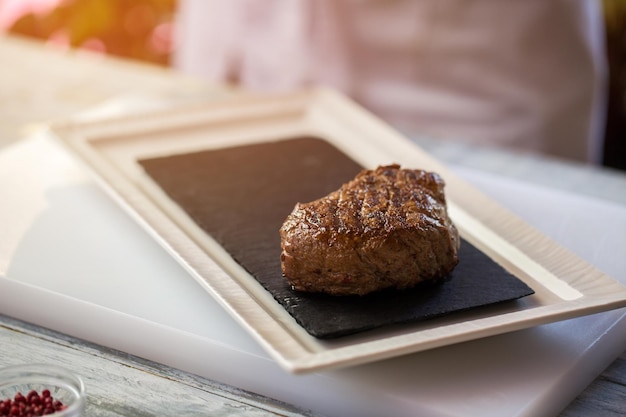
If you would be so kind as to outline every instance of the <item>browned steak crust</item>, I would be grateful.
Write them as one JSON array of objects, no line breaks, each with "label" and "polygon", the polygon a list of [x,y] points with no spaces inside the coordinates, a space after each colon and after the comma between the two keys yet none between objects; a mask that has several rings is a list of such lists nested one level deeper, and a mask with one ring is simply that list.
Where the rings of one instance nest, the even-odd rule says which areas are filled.
[{"label": "browned steak crust", "polygon": [[297,204],[280,229],[281,243],[281,266],[284,277],[295,290],[326,293],[334,295],[363,295],[386,288],[407,289],[419,283],[444,278],[458,264],[459,235],[448,215],[444,193],[444,181],[438,174],[417,170],[401,169],[399,165],[390,165],[371,170],[364,170],[338,190],[313,202]]}]

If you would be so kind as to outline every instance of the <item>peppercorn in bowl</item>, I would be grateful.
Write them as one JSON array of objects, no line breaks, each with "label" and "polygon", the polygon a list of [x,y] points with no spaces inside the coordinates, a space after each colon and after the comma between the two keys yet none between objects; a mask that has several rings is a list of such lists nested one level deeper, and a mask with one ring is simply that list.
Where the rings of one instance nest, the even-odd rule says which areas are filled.
[{"label": "peppercorn in bowl", "polygon": [[71,372],[61,367],[47,364],[29,364],[7,367],[0,370],[0,417],[18,416],[29,417],[41,416],[68,417],[81,417],[85,402],[85,391],[83,381]]}]

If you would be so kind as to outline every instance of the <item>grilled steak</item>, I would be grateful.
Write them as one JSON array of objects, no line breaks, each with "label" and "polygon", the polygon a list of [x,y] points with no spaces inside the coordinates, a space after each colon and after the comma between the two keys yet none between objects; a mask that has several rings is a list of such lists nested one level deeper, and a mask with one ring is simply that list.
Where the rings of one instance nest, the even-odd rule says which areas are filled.
[{"label": "grilled steak", "polygon": [[295,291],[328,293],[334,295],[363,295],[386,288],[406,289],[427,281],[439,280],[451,272],[458,262],[457,254],[460,242],[457,230],[448,216],[444,192],[444,181],[438,174],[417,170],[401,169],[399,165],[390,165],[371,170],[364,170],[338,190],[313,202],[297,204],[280,229],[281,243],[281,264],[283,275]]}]

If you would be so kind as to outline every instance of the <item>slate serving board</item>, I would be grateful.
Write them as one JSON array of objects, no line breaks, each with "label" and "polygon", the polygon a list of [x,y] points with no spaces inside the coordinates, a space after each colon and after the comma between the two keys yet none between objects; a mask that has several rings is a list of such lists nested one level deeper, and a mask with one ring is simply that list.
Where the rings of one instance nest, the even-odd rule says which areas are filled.
[{"label": "slate serving board", "polygon": [[197,225],[210,235],[246,270],[263,285],[309,334],[321,339],[336,338],[384,326],[428,319],[483,306],[510,301],[532,294],[533,290],[466,241],[462,240],[459,264],[448,278],[439,284],[419,287],[410,291],[387,291],[363,297],[340,297],[294,292],[282,277],[280,266],[280,238],[278,230],[297,202],[309,202],[330,193],[355,176],[363,167],[323,139],[312,137],[301,137],[292,139],[145,159],[137,161],[167,195],[183,209]]}]

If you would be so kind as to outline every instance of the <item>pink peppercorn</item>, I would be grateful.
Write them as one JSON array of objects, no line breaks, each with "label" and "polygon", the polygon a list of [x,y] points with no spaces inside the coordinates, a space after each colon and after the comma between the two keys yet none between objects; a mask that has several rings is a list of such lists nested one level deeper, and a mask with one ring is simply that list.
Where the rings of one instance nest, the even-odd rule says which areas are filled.
[{"label": "pink peppercorn", "polygon": [[49,390],[45,389],[40,394],[36,391],[30,391],[25,397],[20,391],[15,395],[13,399],[0,400],[0,417],[37,417],[45,415],[49,415],[67,408],[62,402],[53,398]]}]

